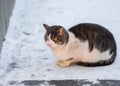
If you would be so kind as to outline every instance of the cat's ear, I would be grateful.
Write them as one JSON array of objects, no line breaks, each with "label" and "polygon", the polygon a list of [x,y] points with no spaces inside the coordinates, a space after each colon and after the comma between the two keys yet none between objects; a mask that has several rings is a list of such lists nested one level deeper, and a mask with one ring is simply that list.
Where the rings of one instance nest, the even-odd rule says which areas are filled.
[{"label": "cat's ear", "polygon": [[47,30],[51,27],[46,24],[43,24],[43,25],[47,32]]},{"label": "cat's ear", "polygon": [[60,28],[58,32],[60,34],[58,35],[63,35],[64,33],[64,28],[62,28],[64,27]]}]

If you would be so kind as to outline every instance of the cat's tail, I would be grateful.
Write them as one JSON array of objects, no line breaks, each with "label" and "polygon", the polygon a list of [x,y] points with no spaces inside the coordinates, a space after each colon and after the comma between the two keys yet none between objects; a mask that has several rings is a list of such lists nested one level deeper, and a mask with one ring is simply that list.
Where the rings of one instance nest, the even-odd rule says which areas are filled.
[{"label": "cat's tail", "polygon": [[112,56],[109,60],[103,60],[96,62],[92,63],[84,62],[80,62],[74,63],[77,65],[89,67],[96,67],[101,66],[105,66],[109,65],[113,63],[116,57],[116,51],[115,51]]}]

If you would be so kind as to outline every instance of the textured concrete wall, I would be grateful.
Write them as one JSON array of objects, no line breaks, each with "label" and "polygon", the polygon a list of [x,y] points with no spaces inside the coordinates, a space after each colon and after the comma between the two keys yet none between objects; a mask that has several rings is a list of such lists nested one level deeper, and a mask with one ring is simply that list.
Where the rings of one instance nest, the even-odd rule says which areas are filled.
[{"label": "textured concrete wall", "polygon": [[13,7],[14,7],[14,4],[15,0],[0,0],[0,50],[1,52],[2,43],[4,39],[5,33],[6,33],[9,22],[9,19],[11,15]]}]

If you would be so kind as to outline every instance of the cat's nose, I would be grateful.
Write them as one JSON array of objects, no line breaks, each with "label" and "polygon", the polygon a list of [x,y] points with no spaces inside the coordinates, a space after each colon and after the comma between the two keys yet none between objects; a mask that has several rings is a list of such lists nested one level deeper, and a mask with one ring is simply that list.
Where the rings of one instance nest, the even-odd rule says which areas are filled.
[{"label": "cat's nose", "polygon": [[51,44],[48,44],[48,46],[51,46]]}]

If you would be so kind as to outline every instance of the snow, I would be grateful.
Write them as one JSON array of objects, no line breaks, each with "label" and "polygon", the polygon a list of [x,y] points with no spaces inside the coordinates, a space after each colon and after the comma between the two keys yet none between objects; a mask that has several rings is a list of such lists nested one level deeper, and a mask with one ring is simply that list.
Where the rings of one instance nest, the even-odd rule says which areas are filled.
[{"label": "snow", "polygon": [[95,81],[99,79],[105,79],[120,80],[120,65],[119,61],[120,61],[119,55],[120,57],[120,52],[117,53],[117,57],[115,63],[109,66],[99,67],[85,67],[81,66],[73,65],[67,68],[62,68],[56,65],[56,60],[57,60],[54,56],[52,52],[45,43],[44,41],[44,37],[45,31],[42,25],[45,23],[49,25],[61,25],[65,27],[67,29],[70,27],[79,23],[87,22],[100,24],[108,28],[113,34],[116,40],[118,49],[116,50],[120,51],[120,42],[119,37],[120,29],[119,31],[120,23],[120,4],[119,6],[120,1],[119,0],[113,1],[115,0],[91,0],[93,1],[87,0],[35,0],[16,0],[14,9],[11,17],[9,26],[5,39],[6,39],[3,44],[0,61],[0,83],[6,83],[12,80],[18,81],[29,80],[55,80],[76,79],[83,79],[93,81]]}]

